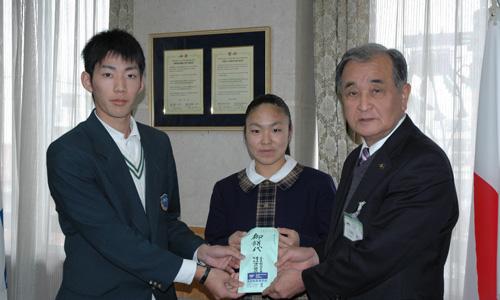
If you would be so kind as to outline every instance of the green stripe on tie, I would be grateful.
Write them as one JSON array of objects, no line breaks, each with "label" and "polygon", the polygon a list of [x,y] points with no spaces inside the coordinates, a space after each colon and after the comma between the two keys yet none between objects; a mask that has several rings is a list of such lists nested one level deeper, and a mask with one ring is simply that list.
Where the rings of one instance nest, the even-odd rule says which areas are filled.
[{"label": "green stripe on tie", "polygon": [[139,180],[142,176],[144,170],[145,162],[143,150],[142,145],[141,147],[141,154],[139,164],[137,167],[130,161],[124,156],[124,158],[129,169],[134,176],[135,177]]}]

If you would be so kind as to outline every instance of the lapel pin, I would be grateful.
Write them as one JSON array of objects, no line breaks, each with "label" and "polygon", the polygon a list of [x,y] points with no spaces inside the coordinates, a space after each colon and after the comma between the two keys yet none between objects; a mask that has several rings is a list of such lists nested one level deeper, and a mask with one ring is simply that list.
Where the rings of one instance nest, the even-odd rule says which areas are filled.
[{"label": "lapel pin", "polygon": [[381,162],[378,166],[379,169],[383,170],[385,167],[386,166],[382,163]]},{"label": "lapel pin", "polygon": [[166,194],[164,194],[160,196],[160,202],[161,208],[165,211],[169,210],[168,209],[168,201],[169,203],[168,195]]}]

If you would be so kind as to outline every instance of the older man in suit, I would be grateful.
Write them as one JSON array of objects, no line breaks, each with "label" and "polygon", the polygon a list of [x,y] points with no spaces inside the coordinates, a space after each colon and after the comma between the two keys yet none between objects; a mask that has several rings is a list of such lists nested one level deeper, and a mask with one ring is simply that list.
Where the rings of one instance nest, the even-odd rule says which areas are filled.
[{"label": "older man in suit", "polygon": [[313,248],[294,248],[280,252],[279,265],[280,271],[276,280],[264,293],[274,298],[289,297],[305,290],[311,299],[443,299],[443,270],[449,249],[451,234],[458,217],[458,205],[452,170],[446,155],[436,144],[422,133],[405,113],[411,88],[407,81],[407,67],[405,59],[399,51],[376,44],[367,44],[349,50],[344,55],[336,70],[336,89],[342,103],[345,117],[350,127],[362,137],[363,143],[348,156],[344,164],[334,209],[331,232],[326,240]]},{"label": "older man in suit", "polygon": [[191,283],[193,278],[205,284],[216,298],[234,298],[240,296],[237,292],[238,281],[222,270],[212,269],[208,265],[230,270],[229,262],[240,259],[240,254],[231,248],[218,246],[208,246],[179,220],[180,212],[179,195],[175,163],[169,137],[164,133],[135,121],[131,114],[138,94],[144,87],[143,76],[145,61],[142,49],[133,36],[121,30],[112,30],[97,34],[88,42],[83,51],[85,70],[81,75],[82,84],[93,96],[95,109],[86,120],[51,144],[47,152],[48,183],[59,214],[60,225],[65,237],[65,258],[62,283],[56,299],[111,299],[120,300],[124,299],[145,300],[176,299],[173,282]]}]

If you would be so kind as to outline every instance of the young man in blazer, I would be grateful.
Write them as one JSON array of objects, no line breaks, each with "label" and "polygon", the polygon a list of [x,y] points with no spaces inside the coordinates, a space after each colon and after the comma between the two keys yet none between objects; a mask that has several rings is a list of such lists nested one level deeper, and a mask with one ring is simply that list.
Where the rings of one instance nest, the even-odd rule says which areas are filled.
[{"label": "young man in blazer", "polygon": [[350,127],[363,138],[363,144],[350,153],[344,164],[332,218],[332,228],[327,239],[313,248],[294,248],[280,253],[279,264],[280,271],[276,280],[264,293],[274,298],[289,297],[305,290],[311,299],[443,299],[443,270],[449,249],[451,234],[458,217],[458,204],[451,166],[445,153],[416,127],[405,112],[411,88],[407,81],[407,67],[405,59],[399,51],[376,44],[368,44],[346,51],[336,70],[336,89],[343,106],[344,115]]},{"label": "young man in blazer", "polygon": [[203,283],[216,298],[234,298],[239,296],[236,291],[239,282],[228,273],[219,269],[211,269],[208,265],[231,271],[229,262],[240,259],[240,253],[228,247],[209,246],[178,219],[180,215],[179,195],[176,169],[169,137],[164,133],[135,121],[131,114],[138,94],[144,87],[143,75],[145,64],[143,52],[137,40],[125,31],[112,30],[99,33],[88,42],[83,51],[85,70],[81,76],[82,85],[93,95],[95,109],[86,120],[51,144],[47,152],[48,183],[59,215],[60,226],[65,236],[65,258],[62,283],[56,299],[139,299],[146,300],[176,299],[173,282],[191,283],[193,278]]}]

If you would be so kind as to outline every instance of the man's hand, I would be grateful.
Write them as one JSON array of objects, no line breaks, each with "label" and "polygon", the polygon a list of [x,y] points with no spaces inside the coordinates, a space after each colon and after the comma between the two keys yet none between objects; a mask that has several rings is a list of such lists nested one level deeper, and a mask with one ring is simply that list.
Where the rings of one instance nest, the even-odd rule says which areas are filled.
[{"label": "man's hand", "polygon": [[197,258],[203,262],[209,265],[226,271],[230,273],[230,274],[234,273],[234,269],[239,268],[239,261],[245,257],[241,255],[238,250],[228,246],[211,246],[204,244],[198,248],[197,253]]},{"label": "man's hand", "polygon": [[301,271],[316,265],[319,264],[319,258],[316,252],[313,248],[297,247],[279,248],[278,262],[277,263],[278,271],[289,269],[293,269]]},{"label": "man's hand", "polygon": [[305,287],[301,275],[301,271],[293,269],[289,269],[279,272],[277,276],[270,286],[263,291],[263,296],[268,296],[274,299],[290,298],[305,291]]},{"label": "man's hand", "polygon": [[299,247],[300,245],[300,238],[298,232],[292,229],[284,228],[278,228],[279,234],[280,232],[279,241],[279,248],[284,248],[293,246],[295,247]]},{"label": "man's hand", "polygon": [[228,239],[228,245],[232,247],[233,247],[239,251],[240,251],[241,240],[246,234],[246,232],[242,231],[237,231],[230,235],[230,236]]},{"label": "man's hand", "polygon": [[[235,299],[240,297],[244,295],[237,292],[239,287],[243,285],[243,283],[239,282],[237,272],[231,275],[221,270],[217,269],[211,269],[208,275],[204,284],[216,300],[217,299],[227,299],[225,298]],[[197,267],[200,268],[205,268],[201,267]]]}]

